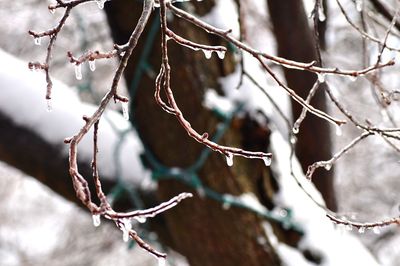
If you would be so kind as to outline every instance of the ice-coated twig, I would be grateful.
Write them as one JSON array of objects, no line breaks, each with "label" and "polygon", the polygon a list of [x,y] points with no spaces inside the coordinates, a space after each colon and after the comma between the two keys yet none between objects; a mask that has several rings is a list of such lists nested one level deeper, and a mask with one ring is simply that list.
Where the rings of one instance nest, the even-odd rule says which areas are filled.
[{"label": "ice-coated twig", "polygon": [[368,222],[364,223],[336,217],[335,215],[331,214],[326,214],[327,217],[333,222],[337,224],[346,225],[356,228],[359,230],[361,229],[360,233],[363,233],[362,229],[371,229],[378,228],[395,224],[396,225],[400,225],[400,218],[398,217],[387,219],[381,221],[373,222]]},{"label": "ice-coated twig", "polygon": [[309,166],[306,175],[307,180],[311,180],[315,170],[319,168],[323,167],[328,171],[329,171],[334,163],[344,154],[352,148],[358,143],[365,138],[371,135],[373,135],[373,133],[369,132],[364,132],[364,133],[357,137],[341,150],[335,154],[332,158],[326,161],[320,161],[316,162]]},{"label": "ice-coated twig", "polygon": [[[156,101],[160,99],[157,95],[159,95],[159,89],[157,85],[161,84],[166,94],[169,103],[168,107],[163,101],[157,103],[164,108],[163,109],[176,116],[179,122],[189,135],[197,141],[205,145],[211,149],[220,153],[228,157],[233,155],[240,156],[247,158],[254,158],[258,159],[271,158],[272,154],[263,152],[254,152],[232,147],[220,145],[208,139],[208,134],[200,134],[192,128],[189,122],[185,118],[175,100],[173,92],[170,86],[170,66],[168,61],[167,34],[168,26],[167,28],[166,8],[170,3],[164,0],[160,0],[160,11],[161,25],[162,39],[161,37],[162,62],[161,69],[156,82]],[[161,81],[162,78],[163,84]]]}]

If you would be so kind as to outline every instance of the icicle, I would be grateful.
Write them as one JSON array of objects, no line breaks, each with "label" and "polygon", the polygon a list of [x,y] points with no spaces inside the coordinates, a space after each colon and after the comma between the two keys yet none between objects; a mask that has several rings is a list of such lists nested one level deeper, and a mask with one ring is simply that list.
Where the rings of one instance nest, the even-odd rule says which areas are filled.
[{"label": "icicle", "polygon": [[204,54],[206,59],[210,59],[212,55],[212,51],[211,50],[203,49],[202,50]]},{"label": "icicle", "polygon": [[158,257],[158,266],[165,266],[166,264],[166,259],[162,257]]},{"label": "icicle", "polygon": [[77,80],[81,80],[82,78],[81,64],[76,64],[75,67],[75,76]]},{"label": "icicle", "polygon": [[336,135],[338,136],[342,136],[343,133],[341,128],[338,124],[336,127]]},{"label": "icicle", "polygon": [[226,158],[227,165],[231,167],[232,165],[233,167],[233,154],[231,153],[227,153]]},{"label": "icicle", "polygon": [[327,19],[326,18],[323,6],[321,2],[320,2],[318,10],[318,17],[319,21],[323,22]]},{"label": "icicle", "polygon": [[323,73],[319,73],[317,74],[318,80],[320,83],[324,83],[326,79],[325,78],[325,74]]},{"label": "icicle", "polygon": [[40,46],[41,44],[41,38],[39,37],[34,37],[34,44]]},{"label": "icicle", "polygon": [[50,99],[46,99],[47,107],[47,111],[50,112],[52,111],[52,100]]},{"label": "icicle", "polygon": [[145,223],[147,219],[145,218],[147,217],[141,216],[135,216],[134,219],[138,221],[140,223]]},{"label": "icicle", "polygon": [[96,67],[95,62],[95,60],[89,60],[89,67],[92,72],[95,71]]},{"label": "icicle", "polygon": [[331,163],[326,163],[324,166],[324,168],[328,171],[331,169],[332,165]]},{"label": "icicle", "polygon": [[129,102],[121,102],[123,116],[125,120],[129,120]]},{"label": "icicle", "polygon": [[358,12],[362,12],[363,8],[363,0],[356,0],[356,9]]},{"label": "icicle", "polygon": [[126,242],[129,240],[129,234],[132,227],[131,221],[128,219],[124,218],[123,220],[122,218],[122,222],[123,224],[121,229],[123,232],[123,241]]},{"label": "icicle", "polygon": [[347,224],[345,227],[347,231],[352,231],[353,228],[351,224]]},{"label": "icicle", "polygon": [[361,227],[358,229],[358,233],[363,234],[365,233],[365,227]]},{"label": "icicle", "polygon": [[93,223],[94,226],[96,227],[100,226],[101,223],[100,216],[99,214],[95,214],[97,215],[92,215]]},{"label": "icicle", "polygon": [[264,162],[264,163],[267,167],[271,165],[272,159],[271,161],[271,157],[265,156],[267,157],[263,157],[262,159]]},{"label": "icicle", "polygon": [[218,51],[216,52],[218,57],[222,60],[223,59],[224,59],[226,51],[221,50],[223,51]]}]

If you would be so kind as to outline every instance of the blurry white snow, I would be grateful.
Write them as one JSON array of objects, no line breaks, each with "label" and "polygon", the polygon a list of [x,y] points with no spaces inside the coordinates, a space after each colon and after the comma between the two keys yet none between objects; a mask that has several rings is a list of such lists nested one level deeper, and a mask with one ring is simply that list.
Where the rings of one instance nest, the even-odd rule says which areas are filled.
[{"label": "blurry white snow", "polygon": [[[50,143],[57,145],[62,145],[64,153],[68,154],[67,145],[62,144],[64,139],[77,133],[84,124],[83,115],[91,116],[96,109],[94,105],[83,103],[72,89],[55,80],[53,88],[52,103],[52,111],[48,112],[44,94],[46,87],[44,72],[31,71],[27,68],[27,64],[0,50],[0,73],[0,78],[2,89],[2,97],[0,97],[0,111],[11,118],[16,124],[31,129]],[[111,110],[106,111],[99,124],[99,132],[98,143],[99,151],[98,164],[100,172],[107,177],[115,177],[116,170],[115,156],[119,157],[121,166],[120,177],[131,184],[138,185],[150,177],[150,173],[143,168],[139,155],[143,148],[134,130],[131,129],[130,123],[123,118],[121,114]],[[78,146],[78,158],[89,160],[92,156],[92,132],[89,132]],[[118,155],[114,151],[121,140],[121,148]],[[120,132],[129,130],[122,140]]]}]

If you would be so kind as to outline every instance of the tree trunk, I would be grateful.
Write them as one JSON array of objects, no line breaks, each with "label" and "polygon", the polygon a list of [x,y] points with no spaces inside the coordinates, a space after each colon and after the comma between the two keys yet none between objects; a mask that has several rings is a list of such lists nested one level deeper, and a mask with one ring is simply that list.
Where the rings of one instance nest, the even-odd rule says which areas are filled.
[{"label": "tree trunk", "polygon": [[[302,1],[298,0],[288,0],[284,1],[274,0],[268,0],[268,5],[269,11],[273,25],[278,48],[278,54],[285,58],[303,62],[310,62],[317,59],[317,53],[313,38],[313,34],[309,26]],[[307,171],[308,166],[317,161],[331,159],[331,141],[329,125],[327,122],[309,113],[302,124],[299,132],[297,136],[296,153],[304,171]],[[287,83],[295,92],[305,99],[316,80],[316,75],[309,72],[284,68],[284,72]],[[319,169],[314,174],[313,181],[318,189],[322,194],[328,207],[332,210],[337,209],[333,183],[333,171],[327,171]],[[315,107],[323,111],[327,110],[325,93],[322,85],[310,103]],[[293,119],[296,120],[301,113],[302,107],[294,101],[292,101],[292,111]]]},{"label": "tree trunk", "polygon": [[[197,194],[194,199],[183,202],[176,208],[165,213],[167,229],[172,237],[174,248],[188,258],[191,265],[195,266],[218,265],[281,265],[280,259],[275,252],[262,225],[263,219],[249,211],[233,207],[223,211],[222,204],[207,197],[203,198]],[[156,73],[160,67],[160,32],[153,42],[145,42],[156,14],[153,14],[152,19],[133,54],[125,76],[131,87],[130,91],[132,115],[143,142],[159,161],[168,167],[188,167],[197,161],[201,152],[206,148],[189,137],[175,118],[161,110],[154,100],[154,76],[144,74],[139,81],[134,73],[140,65],[152,66],[146,73]],[[172,87],[178,103],[186,117],[194,128],[201,132],[207,132],[212,136],[218,121],[215,115],[202,105],[205,88],[221,89],[217,78],[230,74],[234,69],[233,55],[229,53],[223,61],[214,56],[207,61],[201,51],[195,52],[169,41],[169,54],[172,71],[171,77]],[[271,198],[276,188],[270,175],[270,171],[261,160],[251,160],[234,157],[234,167],[228,167],[226,161],[220,154],[212,153],[197,173],[203,185],[222,194],[239,195],[250,192],[272,205]],[[229,130],[219,143],[257,150],[267,150],[268,129],[258,126],[248,118],[235,119]],[[124,43],[129,36],[141,10],[141,4],[134,1],[117,1],[111,1],[106,11],[114,39],[120,44]],[[174,17],[169,23],[170,28],[182,36],[199,43],[210,44],[220,44],[216,37],[196,28],[184,21]],[[178,193],[192,189],[177,180],[159,181],[158,195],[162,201]],[[213,0],[196,5],[197,13],[204,14],[211,9]],[[273,225],[278,234],[294,245],[298,237],[287,237],[280,226]],[[147,62],[140,61],[145,48],[150,49],[151,53]],[[260,238],[267,239],[263,244],[258,243]],[[132,84],[139,84],[136,89],[132,91]]]}]

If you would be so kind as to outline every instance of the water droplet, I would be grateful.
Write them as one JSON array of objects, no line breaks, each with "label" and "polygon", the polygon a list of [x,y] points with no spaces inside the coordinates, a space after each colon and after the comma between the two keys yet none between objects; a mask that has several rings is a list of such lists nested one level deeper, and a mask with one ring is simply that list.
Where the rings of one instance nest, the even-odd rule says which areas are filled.
[{"label": "water droplet", "polygon": [[90,60],[89,63],[89,67],[92,72],[95,71],[96,67],[95,62],[95,60]]},{"label": "water droplet", "polygon": [[233,167],[233,154],[231,153],[227,153],[226,158],[227,165],[231,167],[232,165]]},{"label": "water droplet", "polygon": [[358,229],[358,233],[363,234],[365,233],[365,227],[361,227]]},{"label": "water droplet", "polygon": [[348,231],[352,231],[353,228],[351,224],[347,224],[345,227],[346,230]]},{"label": "water droplet", "polygon": [[100,215],[96,214],[97,215],[92,215],[93,223],[94,226],[96,227],[100,226],[101,222],[100,217]]},{"label": "water droplet", "polygon": [[165,266],[166,264],[166,259],[162,257],[159,257],[158,260],[158,266]]},{"label": "water droplet", "polygon": [[140,223],[145,223],[147,219],[145,218],[147,217],[141,216],[137,216],[133,218],[138,221]]},{"label": "water droplet", "polygon": [[296,144],[297,140],[296,136],[293,136],[293,134],[290,138],[290,143],[292,144]]},{"label": "water droplet", "polygon": [[337,125],[336,128],[336,135],[338,136],[342,136],[343,133],[341,127]]},{"label": "water droplet", "polygon": [[326,163],[324,166],[324,168],[328,171],[331,169],[332,165],[331,163]]},{"label": "water droplet", "polygon": [[212,55],[212,50],[208,50],[204,49],[202,50],[204,54],[206,59],[210,59]]},{"label": "water droplet", "polygon": [[317,74],[318,80],[320,83],[324,83],[326,79],[325,78],[326,75],[323,73],[319,73]]},{"label": "water droplet", "polygon": [[51,112],[52,110],[52,100],[50,99],[46,99],[47,109],[48,112]]},{"label": "water droplet", "polygon": [[267,156],[266,156],[261,159],[265,162],[264,163],[267,167],[271,165],[272,159],[271,161],[271,157]]},{"label": "water droplet", "polygon": [[129,102],[121,102],[123,116],[125,120],[129,120]]},{"label": "water droplet", "polygon": [[82,78],[81,64],[77,64],[76,66],[75,64],[75,76],[77,80],[81,80]]},{"label": "water droplet", "polygon": [[39,37],[35,37],[34,40],[34,44],[40,46],[41,44],[41,38]]},{"label": "water droplet", "polygon": [[380,234],[380,229],[377,225],[376,227],[373,227],[373,232],[376,234]]},{"label": "water droplet", "polygon": [[216,52],[218,57],[222,60],[223,59],[224,59],[226,51],[222,50],[220,51],[218,51]]}]

